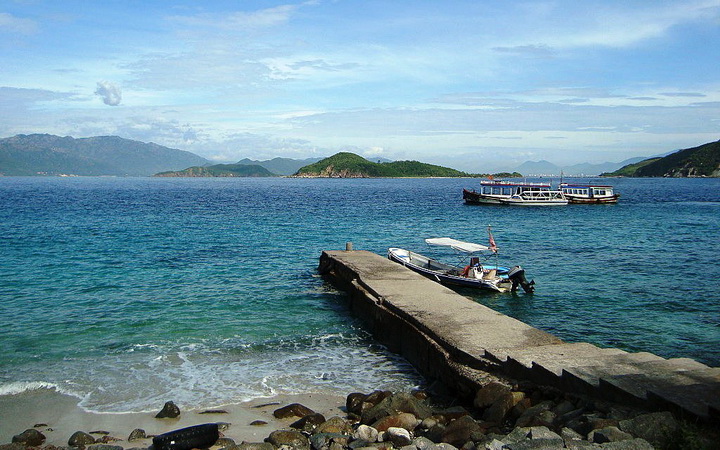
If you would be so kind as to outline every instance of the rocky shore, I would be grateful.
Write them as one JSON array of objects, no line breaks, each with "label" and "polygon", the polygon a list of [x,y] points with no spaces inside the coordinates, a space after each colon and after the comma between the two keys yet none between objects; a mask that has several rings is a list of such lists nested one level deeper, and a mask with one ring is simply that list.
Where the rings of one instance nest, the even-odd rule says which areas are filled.
[{"label": "rocky shore", "polygon": [[[566,394],[556,389],[529,384],[512,384],[500,380],[490,382],[478,390],[474,398],[466,401],[436,393],[430,395],[426,392],[396,393],[385,391],[348,394],[343,405],[325,405],[326,415],[300,403],[270,403],[254,406],[272,410],[272,419],[237,424],[211,420],[204,422],[217,424],[205,445],[188,443],[179,438],[164,439],[151,435],[141,428],[129,429],[121,437],[102,430],[78,430],[67,437],[66,445],[47,444],[43,430],[52,430],[53,424],[36,424],[14,436],[11,443],[0,443],[0,450],[23,450],[30,449],[53,450],[79,449],[92,450],[120,450],[127,448],[162,450],[186,450],[198,446],[229,450],[311,449],[315,450],[404,449],[520,450],[525,449],[708,449],[719,448],[720,432],[678,420],[669,412],[648,412],[606,402]],[[169,401],[153,420],[173,420],[182,414],[177,406]],[[233,433],[234,428],[251,426],[260,431],[260,437],[249,440]],[[222,409],[197,412],[193,419],[217,417],[229,413]]]}]

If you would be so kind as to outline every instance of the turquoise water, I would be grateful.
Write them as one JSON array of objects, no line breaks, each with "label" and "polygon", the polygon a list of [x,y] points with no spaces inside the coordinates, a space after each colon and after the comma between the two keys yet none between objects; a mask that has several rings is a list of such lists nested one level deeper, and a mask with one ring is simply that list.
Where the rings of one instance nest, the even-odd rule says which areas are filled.
[{"label": "turquoise water", "polygon": [[535,296],[469,292],[478,301],[567,340],[655,353],[665,357],[685,356],[720,367],[720,270],[716,264],[720,246],[720,179],[610,179],[622,196],[618,205],[576,205],[548,208],[481,207],[462,204],[462,187],[476,187],[477,179],[164,179],[142,178],[0,178],[0,381],[0,396],[47,387],[79,397],[86,410],[104,412],[153,410],[170,398],[183,407],[206,407],[281,393],[331,392],[341,394],[378,388],[405,389],[423,382],[409,365],[373,342],[346,309],[343,296],[315,274],[321,250],[343,249],[348,240],[357,248],[383,254],[393,245],[441,257],[450,255],[424,245],[425,237],[447,236],[483,243],[487,242],[486,226],[491,223],[503,262],[522,264],[537,284]]}]

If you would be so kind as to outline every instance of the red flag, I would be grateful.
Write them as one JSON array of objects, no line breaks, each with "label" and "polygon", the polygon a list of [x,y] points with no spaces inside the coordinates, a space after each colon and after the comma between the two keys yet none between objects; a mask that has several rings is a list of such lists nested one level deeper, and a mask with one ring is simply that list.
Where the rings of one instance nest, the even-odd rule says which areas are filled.
[{"label": "red flag", "polygon": [[490,244],[489,247],[492,252],[496,253],[498,252],[498,248],[496,244],[493,236],[491,232],[490,227],[488,227],[489,243]]}]

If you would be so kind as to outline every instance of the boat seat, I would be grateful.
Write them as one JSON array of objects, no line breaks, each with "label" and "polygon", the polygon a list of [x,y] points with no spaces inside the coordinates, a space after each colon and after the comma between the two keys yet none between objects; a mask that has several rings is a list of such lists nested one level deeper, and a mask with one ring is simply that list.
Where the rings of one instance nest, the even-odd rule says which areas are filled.
[{"label": "boat seat", "polygon": [[497,277],[497,271],[496,269],[492,269],[483,274],[483,279],[491,280]]}]

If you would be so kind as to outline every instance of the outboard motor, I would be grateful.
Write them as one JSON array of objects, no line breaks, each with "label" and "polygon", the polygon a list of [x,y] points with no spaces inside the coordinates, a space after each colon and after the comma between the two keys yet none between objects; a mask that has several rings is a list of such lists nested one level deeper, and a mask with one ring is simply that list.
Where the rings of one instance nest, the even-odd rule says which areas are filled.
[{"label": "outboard motor", "polygon": [[526,293],[534,293],[534,279],[528,282],[525,276],[525,270],[520,266],[514,266],[508,273],[508,279],[512,282],[512,286],[511,291],[516,292],[519,284],[523,288]]}]

